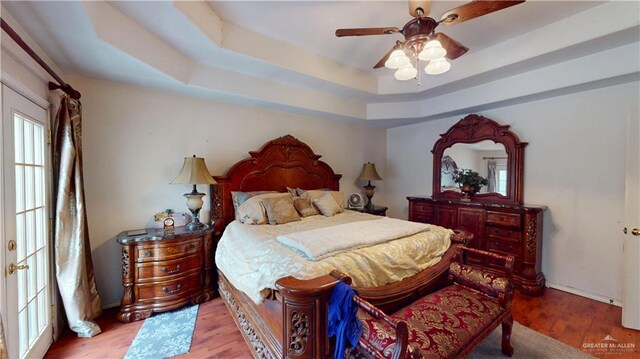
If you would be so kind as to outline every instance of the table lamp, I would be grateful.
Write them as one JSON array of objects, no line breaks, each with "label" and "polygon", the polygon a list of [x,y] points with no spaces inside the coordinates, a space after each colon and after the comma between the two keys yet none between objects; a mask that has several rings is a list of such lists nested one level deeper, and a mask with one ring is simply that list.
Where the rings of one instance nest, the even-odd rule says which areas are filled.
[{"label": "table lamp", "polygon": [[368,181],[368,184],[364,186],[365,194],[368,199],[368,201],[365,208],[369,209],[373,209],[375,205],[371,202],[372,196],[373,198],[375,186],[371,185],[371,180],[383,180],[377,172],[374,164],[369,162],[364,164],[361,172],[357,180]]},{"label": "table lamp", "polygon": [[205,164],[204,158],[200,158],[193,155],[193,157],[185,157],[183,166],[180,172],[171,182],[171,184],[192,184],[193,188],[192,192],[183,194],[187,199],[187,205],[192,214],[192,219],[187,225],[188,230],[195,230],[203,228],[204,224],[199,221],[199,212],[203,205],[202,197],[206,195],[197,191],[196,186],[198,184],[215,184],[216,182],[211,176]]}]

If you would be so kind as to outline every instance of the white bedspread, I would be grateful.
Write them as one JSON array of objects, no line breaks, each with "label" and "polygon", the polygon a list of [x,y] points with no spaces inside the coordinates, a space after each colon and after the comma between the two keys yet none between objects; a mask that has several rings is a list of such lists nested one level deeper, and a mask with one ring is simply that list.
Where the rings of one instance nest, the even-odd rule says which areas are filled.
[{"label": "white bedspread", "polygon": [[279,242],[302,252],[310,259],[315,261],[352,249],[375,245],[429,230],[430,225],[385,217],[379,219],[364,221],[360,221],[281,235],[276,238]]},{"label": "white bedspread", "polygon": [[402,280],[438,263],[450,245],[451,230],[431,225],[429,230],[410,236],[371,246],[350,250],[314,262],[296,250],[280,243],[275,238],[280,235],[362,221],[370,222],[381,217],[350,211],[346,211],[332,217],[314,216],[304,218],[300,221],[279,225],[245,225],[235,220],[227,226],[218,244],[215,256],[217,267],[236,288],[249,296],[256,303],[262,302],[269,289],[275,288],[275,282],[280,278],[290,275],[300,279],[308,279],[324,275],[335,269],[347,274],[353,279],[353,284],[357,287],[365,287],[378,286]]}]

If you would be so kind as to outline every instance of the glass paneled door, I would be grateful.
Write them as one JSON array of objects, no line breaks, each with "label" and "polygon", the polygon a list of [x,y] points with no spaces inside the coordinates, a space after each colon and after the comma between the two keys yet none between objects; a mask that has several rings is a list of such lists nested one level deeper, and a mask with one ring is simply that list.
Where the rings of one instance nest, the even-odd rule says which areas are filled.
[{"label": "glass paneled door", "polygon": [[49,174],[46,111],[4,85],[2,87],[3,179],[2,183],[4,221],[3,244],[5,281],[2,307],[9,354],[10,358],[43,357],[52,340],[52,332],[50,276],[49,202]]}]

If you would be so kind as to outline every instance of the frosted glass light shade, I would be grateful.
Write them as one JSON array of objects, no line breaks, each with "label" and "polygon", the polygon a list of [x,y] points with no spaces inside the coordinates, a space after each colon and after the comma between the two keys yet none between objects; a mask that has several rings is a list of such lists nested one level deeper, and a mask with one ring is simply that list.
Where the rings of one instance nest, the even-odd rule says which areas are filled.
[{"label": "frosted glass light shade", "polygon": [[430,61],[426,67],[425,68],[425,72],[430,75],[438,75],[446,72],[449,70],[451,66],[449,62],[443,57],[442,58],[438,58]]},{"label": "frosted glass light shade", "polygon": [[438,40],[429,40],[425,45],[424,49],[420,52],[418,57],[422,61],[428,61],[444,57],[447,53]]},{"label": "frosted glass light shade", "polygon": [[417,73],[417,71],[410,63],[406,65],[401,67],[394,73],[394,77],[398,80],[403,81],[410,80],[416,77]]},{"label": "frosted glass light shade", "polygon": [[396,49],[391,53],[389,57],[385,63],[385,67],[392,69],[396,69],[410,63],[410,59],[406,56],[405,52],[401,49]]}]

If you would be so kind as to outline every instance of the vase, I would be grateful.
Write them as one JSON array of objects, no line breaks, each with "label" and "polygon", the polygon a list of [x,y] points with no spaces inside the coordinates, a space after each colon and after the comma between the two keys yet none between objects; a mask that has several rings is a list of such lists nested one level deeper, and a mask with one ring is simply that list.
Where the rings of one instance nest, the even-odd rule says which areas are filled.
[{"label": "vase", "polygon": [[468,183],[463,183],[460,187],[462,193],[464,193],[464,198],[463,196],[462,200],[467,202],[470,201],[470,195],[471,195],[477,192],[475,187]]}]

